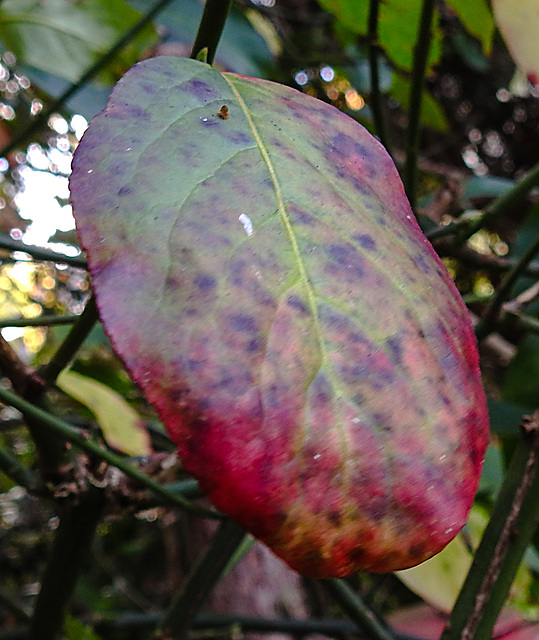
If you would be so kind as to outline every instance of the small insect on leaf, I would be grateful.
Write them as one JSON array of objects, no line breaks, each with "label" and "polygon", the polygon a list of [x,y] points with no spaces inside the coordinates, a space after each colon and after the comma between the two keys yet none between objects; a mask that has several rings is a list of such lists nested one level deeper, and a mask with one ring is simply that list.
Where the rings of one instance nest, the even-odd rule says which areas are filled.
[{"label": "small insect on leaf", "polygon": [[220,118],[224,120],[228,118],[229,112],[228,106],[224,105],[220,108],[218,115]]}]

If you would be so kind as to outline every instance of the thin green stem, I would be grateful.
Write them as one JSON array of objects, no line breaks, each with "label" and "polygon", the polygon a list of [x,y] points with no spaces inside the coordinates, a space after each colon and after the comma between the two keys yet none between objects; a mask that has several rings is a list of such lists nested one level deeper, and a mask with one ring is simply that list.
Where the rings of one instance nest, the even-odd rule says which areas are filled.
[{"label": "thin green stem", "polygon": [[23,487],[29,492],[47,494],[47,488],[40,478],[32,471],[23,465],[14,457],[0,447],[0,470],[7,476],[19,485]]},{"label": "thin green stem", "polygon": [[511,212],[527,195],[533,188],[539,185],[539,162],[532,169],[525,177],[515,184],[516,185],[494,201],[484,209],[480,215],[472,219],[462,218],[454,222],[447,225],[435,227],[426,233],[427,238],[431,241],[444,237],[454,236],[454,244],[462,244],[480,229],[497,219]]},{"label": "thin green stem", "polygon": [[229,561],[246,536],[243,529],[229,519],[225,519],[220,525],[207,552],[197,564],[174,600],[163,620],[158,631],[157,637],[183,639],[192,625],[199,610],[219,580]]},{"label": "thin green stem", "polygon": [[79,319],[80,315],[67,315],[63,316],[59,315],[54,315],[48,314],[35,317],[27,318],[24,317],[0,319],[0,328],[9,327],[27,327],[50,326],[72,324]]},{"label": "thin green stem", "polygon": [[232,0],[206,0],[202,17],[190,57],[193,59],[197,59],[202,50],[207,49],[207,63],[211,65],[213,62],[218,43],[222,33],[228,15]]},{"label": "thin green stem", "polygon": [[3,234],[0,234],[0,249],[5,249],[14,252],[16,251],[25,253],[38,260],[49,261],[61,264],[66,264],[84,269],[88,268],[85,258],[81,256],[70,256],[32,245],[27,245],[21,241],[15,240]]},{"label": "thin green stem", "polygon": [[518,279],[525,271],[529,264],[539,251],[539,238],[537,238],[530,246],[519,260],[505,276],[496,292],[487,307],[483,316],[476,327],[476,336],[478,340],[484,339],[495,327],[497,318],[502,306],[508,299],[511,293],[512,288]]},{"label": "thin green stem", "polygon": [[384,109],[383,94],[380,89],[379,63],[380,61],[380,46],[378,40],[378,29],[380,0],[370,0],[368,31],[369,53],[369,58],[371,85],[371,100],[370,102],[377,135],[384,147],[389,151],[388,141],[387,122]]},{"label": "thin green stem", "polygon": [[58,376],[71,360],[86,338],[99,318],[94,295],[88,301],[84,310],[59,348],[48,364],[43,367],[39,373],[41,378],[46,384],[51,385],[55,382]]},{"label": "thin green stem", "polygon": [[52,415],[17,395],[0,387],[0,402],[6,405],[11,406],[21,411],[27,420],[31,419],[43,429],[51,431],[61,438],[105,461],[112,466],[116,467],[126,475],[164,499],[168,503],[199,515],[214,518],[222,518],[221,514],[195,505],[184,498],[178,493],[171,492],[148,476],[132,466],[122,457],[100,446],[82,435],[70,425],[64,421]]},{"label": "thin green stem", "polygon": [[132,41],[135,36],[155,18],[157,14],[174,0],[159,0],[153,7],[146,12],[136,24],[114,43],[112,47],[91,66],[87,70],[78,81],[72,84],[55,100],[47,107],[24,129],[7,144],[0,152],[0,157],[4,157],[25,142],[37,131],[46,124],[52,114],[61,110],[66,102],[89,82],[118,55],[121,50]]},{"label": "thin green stem", "polygon": [[413,209],[415,208],[417,193],[417,185],[419,150],[421,107],[423,87],[432,37],[432,25],[435,7],[435,0],[423,0],[418,36],[414,48],[413,65],[410,94],[408,122],[406,141],[406,159],[403,180],[408,198]]},{"label": "thin green stem", "polygon": [[97,526],[100,520],[104,503],[103,491],[91,486],[88,493],[82,496],[79,503],[73,506],[62,515],[55,537],[30,624],[28,640],[56,640],[63,624],[66,609],[81,571],[88,556]]},{"label": "thin green stem", "polygon": [[524,553],[532,538],[539,522],[539,476],[538,469],[539,447],[539,411],[526,423],[512,458],[496,503],[466,579],[442,636],[441,640],[488,640]]},{"label": "thin green stem", "polygon": [[323,586],[342,609],[358,626],[361,630],[367,634],[370,640],[395,640],[395,636],[377,616],[348,585],[344,580],[334,579],[320,580]]}]

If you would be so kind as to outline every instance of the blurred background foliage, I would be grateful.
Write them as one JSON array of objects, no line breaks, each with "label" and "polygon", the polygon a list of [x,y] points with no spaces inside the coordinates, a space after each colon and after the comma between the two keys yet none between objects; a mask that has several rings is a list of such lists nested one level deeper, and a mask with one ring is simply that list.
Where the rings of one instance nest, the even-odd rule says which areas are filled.
[{"label": "blurred background foliage", "polygon": [[[137,60],[154,55],[188,56],[204,7],[198,0],[1,0],[0,9],[0,322],[2,337],[27,365],[38,368],[49,361],[90,299],[90,285],[74,229],[67,184],[72,155],[90,118],[104,107],[112,84]],[[433,240],[475,317],[483,316],[508,271],[539,238],[539,202],[533,189],[458,244],[437,231],[457,221],[471,220],[514,187],[537,164],[539,143],[539,92],[516,67],[496,26],[487,0],[437,1],[423,96],[417,215],[426,232],[434,230]],[[373,43],[388,148],[400,168],[404,165],[412,66],[422,4],[419,0],[387,0],[381,4],[377,42],[369,28],[369,1],[357,0],[235,0],[214,61],[222,69],[279,81],[337,106],[375,133],[372,96]],[[493,436],[478,497],[468,528],[446,551],[417,569],[394,576],[358,576],[349,583],[377,611],[385,615],[406,605],[426,602],[447,613],[451,608],[503,478],[523,414],[536,411],[539,394],[539,294],[536,290],[539,262],[532,256],[508,293],[480,347],[491,416]],[[144,638],[192,565],[193,542],[189,540],[186,517],[158,501],[126,491],[98,523],[92,559],[79,580],[64,629],[66,638]],[[55,386],[53,410],[97,443],[131,458],[162,483],[187,482],[156,416],[127,375],[100,326],[95,327]],[[58,524],[59,491],[51,502],[29,493],[9,474],[0,471],[0,639],[20,637],[20,627],[27,622]],[[539,557],[534,545],[528,551],[510,594],[510,603],[519,610],[514,629],[539,613]],[[7,406],[0,410],[0,449],[10,452],[25,468],[36,468],[35,444],[19,411]],[[304,615],[322,618],[334,614],[333,603],[307,580],[300,585],[307,603]],[[211,637],[242,638],[232,619],[227,628]],[[345,625],[328,637],[344,637],[354,633]],[[439,637],[439,629],[417,637]],[[531,291],[522,304],[510,306]],[[3,377],[0,382],[7,390],[11,384]]]}]

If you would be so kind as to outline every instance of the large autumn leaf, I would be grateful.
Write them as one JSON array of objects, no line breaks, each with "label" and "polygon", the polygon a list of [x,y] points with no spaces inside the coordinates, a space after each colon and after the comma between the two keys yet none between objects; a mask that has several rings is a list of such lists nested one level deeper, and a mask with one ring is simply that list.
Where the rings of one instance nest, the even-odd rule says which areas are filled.
[{"label": "large autumn leaf", "polygon": [[294,568],[311,576],[343,576],[358,570],[387,571],[413,566],[440,550],[462,527],[475,492],[487,438],[487,420],[473,333],[465,308],[449,276],[415,222],[395,168],[382,146],[358,124],[331,106],[278,84],[216,71],[201,62],[162,56],[136,65],[117,85],[105,111],[93,120],[76,153],[70,188],[81,241],[86,249],[103,322],[117,350],[176,441],[185,464],[217,506],[265,542]]}]

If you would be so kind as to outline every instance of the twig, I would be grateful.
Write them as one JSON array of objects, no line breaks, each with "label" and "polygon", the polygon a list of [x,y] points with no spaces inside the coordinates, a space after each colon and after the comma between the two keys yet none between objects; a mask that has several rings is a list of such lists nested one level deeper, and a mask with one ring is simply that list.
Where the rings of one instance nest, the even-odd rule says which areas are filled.
[{"label": "twig", "polygon": [[7,144],[0,152],[0,157],[4,157],[22,144],[39,129],[46,124],[51,115],[60,110],[66,102],[98,74],[108,63],[112,61],[121,50],[148,24],[153,20],[155,16],[173,0],[160,0],[143,15],[141,19],[118,40],[109,50],[87,69],[78,81],[72,84],[51,104],[36,116],[34,120]]},{"label": "twig", "polygon": [[198,611],[219,580],[230,559],[245,537],[245,531],[232,521],[227,519],[222,522],[213,539],[210,547],[199,563],[194,568],[171,605],[161,624],[156,637],[165,639],[174,638],[185,638],[188,630],[192,625]]},{"label": "twig", "polygon": [[0,374],[9,380],[17,393],[24,395],[28,392],[42,392],[45,388],[45,382],[35,373],[34,369],[22,362],[7,341],[6,341],[0,333]]},{"label": "twig", "polygon": [[380,0],[370,0],[368,30],[369,58],[371,85],[371,101],[370,101],[376,132],[380,141],[389,153],[387,126],[387,121],[385,115],[383,100],[383,95],[380,89],[379,62],[380,58],[380,45],[378,41],[378,20],[379,16]]},{"label": "twig", "polygon": [[516,281],[524,272],[527,266],[539,251],[539,237],[529,247],[524,254],[506,275],[497,290],[476,327],[476,336],[478,340],[484,339],[493,329],[502,306],[509,296],[512,289]]},{"label": "twig", "polygon": [[388,628],[348,585],[344,580],[332,579],[320,581],[323,586],[334,600],[351,619],[358,625],[359,629],[368,634],[371,640],[394,640],[394,636]]},{"label": "twig", "polygon": [[521,435],[495,506],[467,577],[442,636],[440,640],[486,640],[490,638],[493,628],[523,555],[533,536],[539,521],[539,474],[537,468],[539,453],[539,410],[532,417],[523,420]]},{"label": "twig", "polygon": [[52,415],[15,394],[0,387],[0,402],[13,407],[21,411],[27,420],[32,420],[43,429],[54,432],[57,436],[94,455],[120,470],[126,475],[163,498],[169,503],[195,514],[216,519],[222,518],[221,514],[191,503],[179,494],[169,491],[157,482],[129,464],[124,458],[100,446],[91,440],[87,439],[66,422]]},{"label": "twig", "polygon": [[25,253],[38,260],[49,261],[59,264],[65,264],[83,269],[87,269],[87,264],[85,258],[81,256],[70,256],[47,249],[32,245],[28,245],[20,241],[14,240],[8,236],[0,233],[0,249],[4,249],[13,252],[17,251]]},{"label": "twig", "polygon": [[519,295],[514,299],[505,303],[502,308],[503,311],[509,313],[517,314],[524,310],[529,305],[539,299],[539,280]]},{"label": "twig", "polygon": [[54,640],[60,631],[63,623],[67,605],[89,552],[97,526],[101,518],[104,502],[103,491],[91,486],[89,492],[84,494],[79,503],[73,506],[62,515],[56,534],[30,624],[28,636],[28,640]]},{"label": "twig", "polygon": [[207,49],[206,62],[211,65],[213,61],[217,47],[220,38],[228,15],[232,0],[206,0],[203,13],[199,27],[191,53],[190,58],[197,59],[202,50]]},{"label": "twig", "polygon": [[508,213],[535,187],[539,185],[539,162],[532,170],[511,189],[488,205],[480,214],[472,219],[466,218],[459,219],[447,225],[435,227],[426,233],[427,237],[431,242],[436,239],[448,236],[452,236],[454,245],[462,245],[469,238],[480,229],[491,223],[498,218]]},{"label": "twig", "polygon": [[48,489],[41,479],[33,472],[22,464],[15,458],[0,447],[0,470],[7,476],[19,485],[25,488],[28,492],[37,493],[44,495],[49,493]]},{"label": "twig", "polygon": [[84,310],[61,345],[48,364],[43,367],[40,372],[40,377],[49,385],[53,385],[61,371],[67,366],[90,332],[98,319],[98,312],[94,296],[92,296],[88,301]]},{"label": "twig", "polygon": [[77,321],[80,315],[59,315],[46,314],[35,317],[27,318],[24,317],[0,319],[0,328],[11,327],[29,327],[50,326],[72,324]]},{"label": "twig", "polygon": [[408,198],[413,209],[415,209],[417,190],[417,181],[420,131],[421,106],[423,85],[426,73],[427,63],[432,37],[432,23],[434,12],[435,0],[423,0],[419,30],[414,48],[412,76],[410,94],[408,123],[406,141],[406,159],[403,180]]}]

